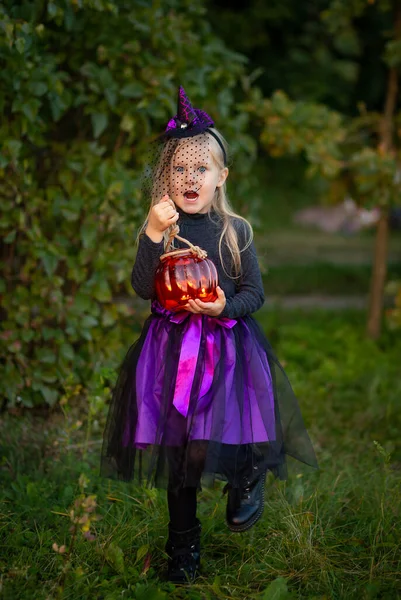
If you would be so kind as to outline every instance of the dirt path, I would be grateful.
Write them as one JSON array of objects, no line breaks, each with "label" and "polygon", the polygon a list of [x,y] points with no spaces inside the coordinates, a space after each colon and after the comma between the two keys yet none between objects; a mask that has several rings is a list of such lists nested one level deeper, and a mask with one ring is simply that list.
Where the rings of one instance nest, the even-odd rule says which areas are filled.
[{"label": "dirt path", "polygon": [[368,296],[337,296],[315,295],[292,295],[290,296],[274,296],[266,298],[265,303],[261,310],[264,311],[279,307],[286,310],[298,309],[307,310],[317,310],[321,309],[326,310],[339,311],[347,309],[352,309],[363,310],[367,309]]}]

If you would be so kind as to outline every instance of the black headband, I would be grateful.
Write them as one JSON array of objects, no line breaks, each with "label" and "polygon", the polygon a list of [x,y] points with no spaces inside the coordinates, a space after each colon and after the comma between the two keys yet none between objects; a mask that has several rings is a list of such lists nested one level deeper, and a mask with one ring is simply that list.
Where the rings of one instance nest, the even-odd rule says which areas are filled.
[{"label": "black headband", "polygon": [[224,164],[225,168],[227,165],[227,159],[226,152],[222,143],[218,136],[210,129],[206,127],[205,131],[212,135],[219,145],[221,149],[223,154]]}]

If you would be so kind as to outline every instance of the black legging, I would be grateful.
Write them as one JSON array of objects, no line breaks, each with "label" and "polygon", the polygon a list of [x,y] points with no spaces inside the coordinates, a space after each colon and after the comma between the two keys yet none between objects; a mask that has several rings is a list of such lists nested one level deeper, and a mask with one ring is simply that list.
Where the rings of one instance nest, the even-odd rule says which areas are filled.
[{"label": "black legging", "polygon": [[[170,472],[167,496],[171,528],[177,531],[185,531],[192,528],[196,523],[197,497],[197,491],[200,487],[200,481],[205,462],[206,452],[208,444],[205,440],[190,444],[189,448],[177,447],[168,448],[167,454]],[[245,475],[253,477],[257,474],[254,470],[259,458],[255,452],[252,444],[245,444],[239,447],[222,444],[219,447],[219,460],[224,464],[230,465],[236,460],[238,461],[237,478],[241,481]],[[186,480],[189,485],[181,488],[182,482],[177,474],[185,463],[186,467]]]},{"label": "black legging", "polygon": [[176,492],[167,491],[167,496],[171,528],[177,531],[185,531],[194,527],[196,523],[197,497],[197,488],[193,487],[184,487]]}]

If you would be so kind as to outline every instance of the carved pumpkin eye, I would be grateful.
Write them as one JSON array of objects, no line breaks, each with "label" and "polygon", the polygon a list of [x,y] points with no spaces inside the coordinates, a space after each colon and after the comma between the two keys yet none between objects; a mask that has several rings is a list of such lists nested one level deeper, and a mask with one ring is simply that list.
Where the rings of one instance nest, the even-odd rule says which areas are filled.
[{"label": "carved pumpkin eye", "polygon": [[165,308],[174,312],[181,310],[187,303],[189,299],[194,299],[198,298],[205,302],[214,302],[217,298],[216,288],[218,284],[218,278],[216,268],[213,262],[207,258],[202,259],[195,255],[189,250],[184,250],[181,255],[170,256],[166,255],[162,261],[156,272],[155,282],[156,294],[161,305]]}]

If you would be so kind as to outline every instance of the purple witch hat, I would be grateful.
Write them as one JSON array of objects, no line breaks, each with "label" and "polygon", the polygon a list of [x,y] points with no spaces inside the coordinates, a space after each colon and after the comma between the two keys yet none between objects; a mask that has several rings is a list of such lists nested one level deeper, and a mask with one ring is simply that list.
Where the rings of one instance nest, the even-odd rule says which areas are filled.
[{"label": "purple witch hat", "polygon": [[225,150],[222,143],[216,134],[208,128],[214,127],[214,122],[210,116],[203,110],[194,108],[189,100],[183,87],[180,86],[178,92],[177,115],[170,119],[168,123],[164,134],[164,138],[183,138],[192,137],[204,132],[207,132],[215,138],[222,151],[224,159],[224,164],[228,164]]},{"label": "purple witch hat", "polygon": [[168,137],[190,137],[203,132],[214,125],[212,118],[205,112],[199,109],[193,108],[191,103],[186,94],[184,89],[181,85],[178,92],[178,98],[177,115],[170,119],[165,130],[165,135]]}]

